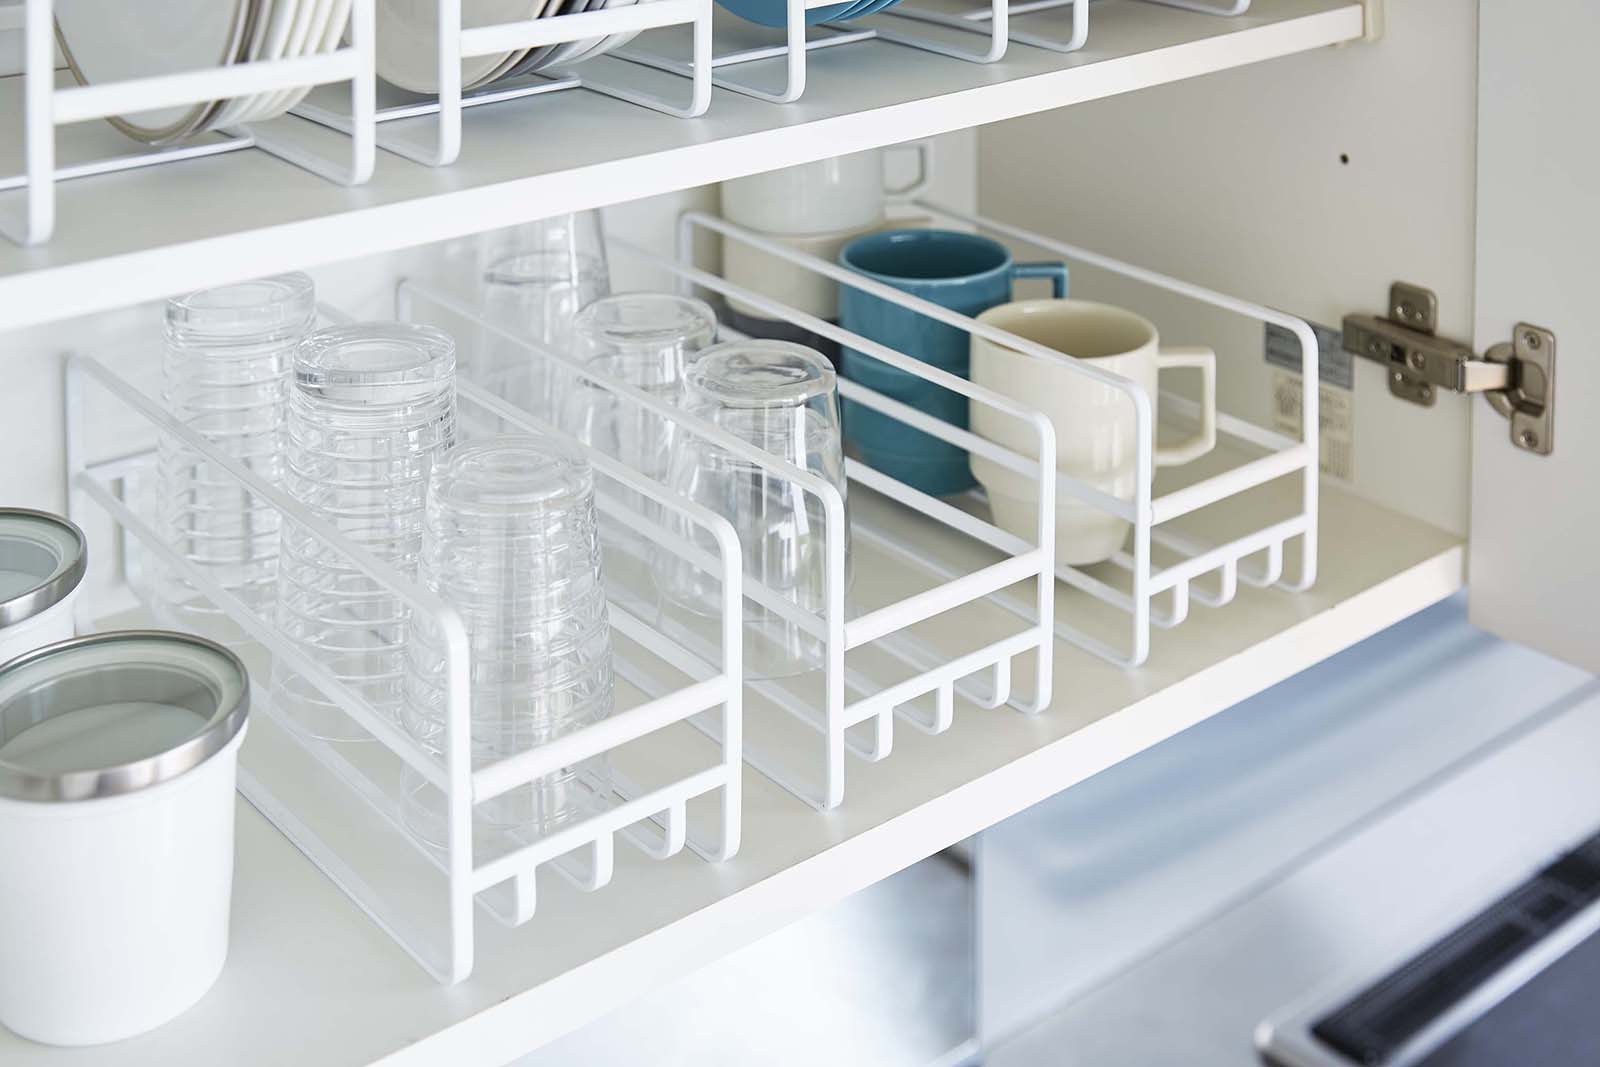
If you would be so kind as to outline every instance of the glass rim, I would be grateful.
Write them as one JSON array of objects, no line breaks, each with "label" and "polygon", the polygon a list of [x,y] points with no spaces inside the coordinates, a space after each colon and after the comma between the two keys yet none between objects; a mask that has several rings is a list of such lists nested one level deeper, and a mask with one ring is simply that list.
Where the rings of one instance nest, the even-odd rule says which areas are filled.
[{"label": "glass rim", "polygon": [[[452,336],[439,328],[424,324],[381,321],[343,323],[318,329],[305,336],[295,353],[294,368],[297,381],[324,384],[369,386],[453,381],[457,350]],[[365,351],[388,350],[392,356],[363,367],[350,358]]]},{"label": "glass rim", "polygon": [[836,375],[830,363],[816,350],[794,342],[766,339],[750,339],[724,342],[704,349],[690,366],[686,378],[690,392],[731,408],[783,408],[800,406],[836,391]]},{"label": "glass rim", "polygon": [[[714,337],[717,329],[716,315],[709,305],[697,298],[672,293],[649,291],[634,291],[607,295],[592,301],[579,311],[573,322],[574,335],[594,338],[608,345],[619,347],[639,347],[698,336]],[[636,323],[617,321],[602,321],[603,316],[623,308],[644,306],[651,303],[678,315],[678,321]]]},{"label": "glass rim", "polygon": [[[304,272],[289,272],[192,291],[168,300],[165,309],[167,331],[215,337],[219,339],[246,338],[253,334],[309,324],[315,313],[314,281]],[[256,299],[245,299],[254,291]]]}]

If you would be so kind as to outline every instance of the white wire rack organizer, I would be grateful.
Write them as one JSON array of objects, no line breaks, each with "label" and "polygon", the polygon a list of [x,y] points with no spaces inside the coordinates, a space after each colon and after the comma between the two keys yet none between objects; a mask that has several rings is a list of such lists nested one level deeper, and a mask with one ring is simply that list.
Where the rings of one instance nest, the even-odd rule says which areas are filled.
[{"label": "white wire rack organizer", "polygon": [[[1056,637],[1124,667],[1139,667],[1150,655],[1151,626],[1173,628],[1187,620],[1191,601],[1217,608],[1233,600],[1240,584],[1303,591],[1316,582],[1319,459],[1317,390],[1305,390],[1297,440],[1221,411],[1215,416],[1219,439],[1239,459],[1220,472],[1156,495],[1153,489],[1156,399],[1132,381],[791,248],[712,215],[692,211],[680,219],[679,263],[670,267],[681,280],[736,300],[849,348],[877,357],[880,348],[839,327],[691,266],[695,230],[706,229],[942,322],[1112,386],[1130,398],[1136,421],[1135,491],[1132,499],[1121,499],[1064,473],[1055,478],[1056,492],[1131,524],[1131,551],[1121,551],[1099,569],[1054,564],[1058,581],[1112,609],[1112,622],[1093,629],[1083,625],[1075,606],[1059,606],[1051,626]],[[991,219],[964,213],[922,199],[907,205],[957,225],[982,230],[1224,311],[1290,330],[1300,343],[1302,381],[1316,381],[1318,348],[1313,330],[1301,319]],[[1215,542],[1171,524],[1280,479],[1299,480],[1291,502],[1260,525]],[[924,566],[938,574],[952,574],[950,562],[916,545],[905,546]],[[994,600],[1023,619],[1036,619],[1026,599],[1004,592]],[[1161,411],[1182,415],[1198,406],[1180,396],[1163,393]],[[1285,546],[1298,538],[1300,550],[1295,574],[1285,578]],[[891,415],[924,429],[927,417],[900,409]],[[854,382],[840,381],[841,395],[851,399],[869,395]],[[974,490],[960,503],[987,512],[981,491]],[[1160,549],[1166,562],[1155,565],[1152,547]],[[1118,614],[1127,615],[1126,630],[1114,623]],[[1041,498],[1040,515],[1055,513]]]},{"label": "white wire rack organizer", "polygon": [[[374,166],[374,0],[353,0],[347,44],[328,53],[294,58],[258,61],[91,85],[57,86],[53,0],[24,0],[22,8],[24,173],[0,179],[0,192],[23,190],[22,211],[8,210],[0,222],[0,231],[15,242],[32,245],[49,240],[55,226],[57,182],[249,148],[260,149],[337,183],[355,185],[369,180]],[[244,125],[221,131],[222,138],[153,148],[129,144],[128,151],[81,163],[57,167],[57,136],[60,127],[151,109],[191,104],[274,90],[288,90],[348,82],[348,157],[327,157],[267,125]]]},{"label": "white wire rack organizer", "polygon": [[[869,27],[853,21],[806,26],[806,12],[836,4],[839,0],[786,0],[785,25],[780,31],[743,26],[729,36],[739,38],[737,45],[710,58],[714,85],[776,104],[798,100],[806,90],[808,52],[870,40],[881,40],[973,62],[990,64],[1002,58],[1012,42],[1066,54],[1081,49],[1089,38],[1090,0],[1027,0],[1021,3],[997,0],[956,11],[938,11],[907,1],[873,14],[884,20],[897,19],[922,23],[986,39],[974,47],[963,47],[955,33],[936,38],[895,28],[895,22],[880,21]],[[699,73],[699,58],[643,52],[633,49],[618,54],[632,61],[687,76]],[[1235,16],[1247,11],[1252,0],[1142,0],[1149,3],[1222,16]],[[1032,15],[1065,7],[1072,9],[1065,35],[1019,28],[1011,20],[1013,16]],[[781,79],[760,75],[747,79],[730,76],[730,68],[777,59],[785,61]],[[730,19],[723,27],[726,32],[733,24]]]},{"label": "white wire rack organizer", "polygon": [[[458,317],[499,341],[519,344],[529,353],[646,408],[819,499],[824,517],[825,601],[820,611],[808,610],[746,574],[743,596],[784,616],[821,643],[821,668],[795,679],[746,681],[744,758],[751,766],[819,810],[833,809],[844,800],[846,753],[873,763],[890,756],[897,717],[928,734],[941,734],[952,724],[957,693],[985,709],[1010,705],[1030,714],[1044,710],[1052,699],[1053,523],[1042,518],[1031,542],[906,485],[856,460],[846,460],[851,508],[833,484],[666,402],[604,377],[564,354],[546,350],[527,338],[479,319],[470,305],[415,281],[399,286],[397,318],[426,321],[439,312]],[[1035,457],[1054,454],[1054,430],[1046,417],[1010,399],[859,337],[851,341],[881,360],[1023,423],[1038,446],[1034,456],[1022,455],[871,391],[844,383],[849,397],[1036,480],[1043,499],[1053,502],[1054,484]],[[985,558],[968,568],[931,568],[894,538],[875,537],[862,516],[870,507],[861,490],[879,494],[919,524],[919,533],[985,549]],[[679,619],[660,613],[660,633],[702,656],[705,637]],[[1001,590],[1031,590],[1034,602],[1026,619],[991,604]],[[609,248],[674,269],[678,266],[613,237]],[[1013,687],[1014,662],[1031,656],[1031,685]],[[857,580],[847,595],[846,532],[853,538]],[[918,627],[943,621],[962,633],[930,635]],[[869,591],[861,579],[866,572],[897,579]],[[981,615],[988,623],[967,633],[963,625]]]},{"label": "white wire rack organizer", "polygon": [[[675,117],[690,118],[704,114],[711,102],[711,31],[712,0],[643,0],[629,5],[479,26],[462,26],[462,0],[439,0],[438,12],[437,96],[419,96],[398,91],[384,91],[376,116],[379,147],[428,166],[445,166],[458,159],[462,137],[463,109],[582,87]],[[680,25],[689,26],[691,55],[687,65],[691,84],[687,100],[682,102],[585,73],[522,77],[509,84],[495,83],[464,93],[461,84],[461,64],[465,59]],[[356,121],[344,102],[334,94],[314,93],[292,112],[327,127],[350,133]],[[401,120],[434,117],[431,133],[420,138],[387,126]]]},{"label": "white wire rack organizer", "polygon": [[[592,450],[601,520],[639,530],[721,580],[722,609],[712,642],[692,653],[635,615],[622,581],[607,568],[608,599],[618,677],[652,690],[629,703],[619,682],[618,709],[612,716],[536,748],[474,768],[469,747],[470,698],[467,635],[457,612],[411,578],[371,555],[168,413],[158,400],[99,360],[79,353],[68,359],[66,398],[69,468],[75,508],[93,501],[151,558],[188,580],[260,645],[238,649],[259,682],[275,656],[305,677],[376,741],[333,744],[303,737],[284,723],[266,685],[253,686],[251,733],[241,757],[240,790],[437,980],[454,983],[469,977],[474,963],[477,906],[507,925],[522,924],[536,914],[536,871],[550,866],[581,890],[598,890],[612,880],[617,835],[652,857],[666,859],[686,847],[708,861],[726,860],[738,850],[740,836],[742,707],[741,568],[738,542],[729,523]],[[154,432],[175,438],[295,524],[336,549],[371,578],[435,621],[444,637],[446,702],[443,761],[434,758],[393,719],[350,690],[266,619],[169,546],[138,507],[140,480],[151,476],[152,449],[93,465],[86,463],[90,395],[138,415]],[[614,774],[594,814],[496,855],[474,856],[473,806],[604,753]],[[446,794],[449,845],[439,850],[418,842],[402,827],[396,782],[402,767],[409,767]],[[462,426],[487,417],[520,429],[539,429],[531,419],[468,383],[458,388]],[[710,536],[714,554],[667,531],[634,499],[670,508]],[[701,733],[679,725],[704,718]]]}]

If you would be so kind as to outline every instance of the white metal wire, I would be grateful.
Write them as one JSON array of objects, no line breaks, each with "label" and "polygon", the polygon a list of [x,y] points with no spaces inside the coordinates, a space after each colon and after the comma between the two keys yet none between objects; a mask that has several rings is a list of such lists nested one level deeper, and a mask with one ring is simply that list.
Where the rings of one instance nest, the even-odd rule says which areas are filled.
[{"label": "white metal wire", "polygon": [[[240,771],[245,794],[437,979],[458,983],[471,973],[474,953],[474,904],[481,894],[509,883],[509,901],[489,910],[509,923],[526,922],[536,911],[535,871],[547,864],[584,890],[598,889],[610,881],[617,833],[649,855],[664,859],[687,845],[709,860],[728,859],[738,850],[740,836],[742,715],[741,568],[738,540],[727,521],[667,491],[647,478],[590,449],[597,477],[680,514],[713,538],[715,555],[696,549],[691,561],[719,576],[723,593],[717,640],[695,656],[644,625],[622,604],[613,604],[613,628],[687,674],[691,680],[653,688],[644,702],[531,751],[473,769],[469,744],[469,662],[465,629],[455,611],[409,577],[378,559],[165,411],[155,400],[98,360],[78,354],[68,359],[66,401],[69,476],[75,502],[91,499],[160,563],[179,572],[262,646],[300,672],[390,752],[444,792],[448,802],[449,845],[439,853],[415,841],[399,827],[395,798],[339,747],[280,731],[329,771],[445,879],[446,935],[441,946],[416,933],[417,921],[366,882],[344,851],[311,825],[310,812],[296,811],[297,781],[272,781],[247,753]],[[418,612],[430,615],[445,640],[445,764],[438,765],[409,734],[334,677],[265,618],[176,551],[112,485],[150,462],[152,453],[123,457],[102,465],[87,465],[85,393],[90,384],[228,473],[245,489],[333,548]],[[716,761],[646,791],[623,781],[603,810],[487,862],[474,862],[472,808],[521,785],[680,723],[707,716],[721,747]],[[712,838],[690,833],[688,801],[711,793],[720,796],[720,832]],[[457,393],[465,409],[476,407],[526,429],[533,420],[466,383]],[[639,512],[626,520],[670,550],[674,540],[649,515]],[[271,717],[273,710],[258,688],[257,705]],[[638,674],[631,664],[619,663],[620,674]]]},{"label": "white metal wire", "polygon": [[[675,117],[698,117],[708,109],[711,97],[711,34],[712,0],[646,0],[626,6],[474,27],[461,26],[461,0],[439,0],[438,11],[437,96],[381,108],[377,115],[379,147],[428,166],[445,166],[457,160],[461,149],[463,109],[570,88],[582,87]],[[542,78],[514,86],[491,85],[466,93],[461,86],[461,61],[474,57],[676,25],[691,26],[691,55],[684,68],[692,84],[687,102],[678,102],[585,73]],[[317,123],[345,131],[351,117],[332,102],[316,98],[300,104],[294,113]],[[430,136],[418,138],[381,126],[396,120],[432,116],[435,120]],[[617,51],[613,58],[628,58]]]},{"label": "white metal wire", "polygon": [[[0,190],[24,190],[24,201],[20,219],[13,211],[0,218],[0,233],[27,246],[47,241],[55,228],[56,183],[81,177],[255,147],[340,184],[355,185],[369,180],[374,166],[374,0],[353,0],[348,44],[329,53],[288,59],[264,60],[94,85],[56,86],[53,0],[24,0],[23,20],[24,147],[25,173],[0,180]],[[220,141],[132,151],[88,163],[59,168],[56,164],[57,127],[149,109],[222,99],[273,90],[288,90],[342,82],[349,82],[349,157],[338,159],[318,154],[267,125],[231,127]]]},{"label": "white metal wire", "polygon": [[[1110,563],[1126,574],[1130,587],[1126,592],[1083,568],[1056,563],[1057,579],[1131,616],[1126,645],[1111,645],[1064,616],[1052,623],[1055,636],[1120,665],[1136,668],[1150,656],[1150,626],[1172,627],[1186,620],[1190,600],[1216,607],[1232,600],[1240,583],[1303,590],[1314,584],[1317,564],[1318,414],[1315,390],[1308,390],[1301,413],[1300,439],[1294,440],[1219,411],[1217,431],[1265,454],[1160,497],[1153,496],[1154,400],[1136,383],[974,319],[910,295],[712,215],[692,211],[681,217],[678,264],[650,257],[685,282],[703,287],[867,355],[879,356],[883,348],[844,329],[691,266],[695,230],[706,229],[971,334],[1048,361],[1125,393],[1134,407],[1137,450],[1134,499],[1121,500],[1064,473],[1056,477],[1057,492],[1133,524],[1132,553],[1118,553]],[[1304,380],[1315,381],[1318,343],[1310,327],[1301,319],[1006,224],[918,199],[909,206],[959,224],[978,228],[1214,307],[1291,330],[1301,344]],[[1297,512],[1222,544],[1207,544],[1162,525],[1284,476],[1302,481]],[[951,581],[961,572],[936,556],[903,545],[927,570]],[[1012,593],[998,590],[992,599],[1023,620],[1035,619],[1029,603]],[[993,445],[967,432],[945,438],[991,460]],[[1299,574],[1283,578],[1285,544],[1297,537],[1301,544]],[[934,420],[904,407],[877,407],[923,430]],[[1152,544],[1183,558],[1158,570],[1152,563]],[[841,381],[841,395],[855,399],[872,395],[854,382]],[[1215,593],[1194,587],[1197,579],[1216,575]],[[1183,398],[1163,396],[1168,411],[1182,411]],[[1156,598],[1169,597],[1165,611],[1155,609]],[[989,541],[1003,551],[1009,542]]]},{"label": "white metal wire", "polygon": [[[521,346],[531,354],[677,423],[680,427],[784,478],[821,500],[825,520],[826,596],[822,612],[805,611],[746,576],[743,595],[788,616],[822,638],[824,653],[814,692],[800,693],[780,682],[752,681],[745,688],[765,706],[822,733],[820,775],[797,772],[786,757],[746,735],[745,761],[815,807],[828,810],[843,802],[846,752],[868,760],[884,759],[892,750],[893,722],[898,717],[934,734],[951,725],[956,691],[984,707],[1011,705],[1032,714],[1048,706],[1052,690],[1053,522],[1042,512],[1035,542],[1029,543],[850,459],[846,474],[856,484],[891,496],[940,526],[993,547],[1005,557],[992,565],[936,576],[912,557],[909,561],[936,585],[869,612],[850,615],[845,598],[845,509],[838,491],[825,480],[640,390],[603,377],[580,362],[477,318],[474,307],[419,283],[407,281],[399,285],[398,314],[402,319],[415,317],[421,303],[469,321],[488,336]],[[1015,634],[954,656],[935,650],[907,631],[919,623],[995,597],[997,591],[1029,582],[1036,590],[1034,613]],[[856,339],[884,361],[1029,425],[1040,455],[1054,455],[1054,430],[1047,418],[1021,404],[891,350]],[[933,418],[918,424],[928,432],[982,452],[1007,467],[1039,480],[1052,517],[1054,486],[1034,457],[1019,455]],[[846,652],[867,647],[886,656],[899,667],[898,676],[889,682],[865,668],[846,665]],[[1026,698],[1014,695],[1011,685],[1014,658],[1034,652],[1033,688]],[[705,651],[698,636],[668,617],[658,623],[662,636],[699,655]],[[847,395],[857,402],[884,410],[899,410],[894,401],[854,386]],[[611,250],[652,259],[647,253],[613,237]],[[936,703],[933,716],[923,715],[913,704],[927,696]],[[866,742],[849,734],[860,723],[870,727]]]},{"label": "white metal wire", "polygon": [[[975,49],[960,48],[949,40],[905,32],[892,21],[880,21],[868,27],[856,21],[806,26],[806,11],[831,5],[837,0],[786,0],[786,21],[779,40],[720,52],[711,60],[716,86],[773,103],[789,103],[802,97],[806,86],[808,53],[869,40],[881,40],[972,62],[991,63],[1004,57],[1009,42],[1069,54],[1083,48],[1089,37],[1090,0],[993,0],[956,13],[927,9],[913,2],[903,2],[875,14],[874,18],[924,23],[985,38]],[[1249,10],[1250,0],[1143,0],[1149,3],[1222,16],[1236,16]],[[1072,9],[1067,36],[1018,28],[1011,18],[1063,8]],[[676,57],[630,50],[616,54],[638,63],[687,76],[698,70],[694,61]],[[731,76],[730,67],[783,58],[783,75],[776,84]]]}]

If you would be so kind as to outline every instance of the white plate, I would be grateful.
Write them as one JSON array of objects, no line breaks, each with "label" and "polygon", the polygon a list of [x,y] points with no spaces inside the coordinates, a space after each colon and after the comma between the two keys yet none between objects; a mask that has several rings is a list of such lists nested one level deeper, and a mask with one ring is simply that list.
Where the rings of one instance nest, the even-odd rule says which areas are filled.
[{"label": "white plate", "polygon": [[[154,75],[223,66],[241,59],[246,53],[250,0],[55,0],[55,14],[62,50],[78,79],[87,84],[99,84]],[[143,142],[164,143],[190,135],[220,108],[216,101],[136,112],[109,120],[118,128]]]},{"label": "white plate", "polygon": [[[552,68],[562,65],[568,65],[587,60],[622,46],[630,41],[638,34],[636,30],[587,39],[578,43],[582,46],[581,51],[547,60],[543,67]],[[612,10],[634,5],[639,0],[599,0],[598,4],[592,1],[587,10],[607,9]]]},{"label": "white plate", "polygon": [[[434,95],[438,89],[438,0],[376,0],[377,33],[376,63],[378,73],[389,83],[414,92]],[[539,0],[462,0],[461,22],[464,29],[528,19],[539,6]],[[500,52],[462,60],[462,86],[477,85],[494,75],[515,53]]]},{"label": "white plate", "polygon": [[[314,8],[307,20],[306,30],[297,55],[325,54],[338,48],[345,32],[351,10],[352,0],[299,0],[302,6],[312,2]],[[311,87],[307,86],[299,89],[279,91],[261,103],[259,112],[251,116],[251,121],[259,121],[281,115],[304,99]]]}]

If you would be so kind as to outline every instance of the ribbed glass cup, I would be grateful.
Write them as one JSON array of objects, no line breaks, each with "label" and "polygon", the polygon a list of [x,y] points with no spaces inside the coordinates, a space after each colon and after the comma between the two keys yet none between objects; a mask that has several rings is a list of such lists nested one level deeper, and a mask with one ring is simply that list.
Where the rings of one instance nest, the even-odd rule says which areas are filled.
[{"label": "ribbed glass cup", "polygon": [[[466,628],[470,653],[472,762],[477,767],[529,750],[609,716],[615,706],[611,639],[596,520],[594,478],[586,458],[568,441],[545,435],[503,435],[460,446],[436,463],[429,486],[420,579],[458,612]],[[598,811],[610,789],[606,760],[602,755],[563,769],[474,807],[474,837],[479,856],[499,853]],[[408,636],[403,724],[428,750],[443,758],[445,737],[445,652],[435,619],[414,614]],[[403,776],[402,814],[405,825],[422,841],[442,848],[447,842],[446,797],[408,767]]]},{"label": "ribbed glass cup", "polygon": [[[487,324],[566,356],[572,351],[572,323],[582,307],[610,293],[609,267],[598,212],[585,212],[542,220],[496,233],[485,240],[481,265],[480,313]],[[540,418],[554,419],[566,381],[544,358],[490,330],[484,330],[463,360],[463,376]]]},{"label": "ribbed glass cup", "polygon": [[[162,396],[166,408],[182,423],[271,483],[281,482],[289,383],[294,352],[313,320],[315,299],[312,279],[297,272],[199,291],[167,301]],[[158,443],[157,522],[169,545],[247,605],[270,615],[275,588],[279,542],[279,515],[274,507],[250,493],[230,474],[173,435],[164,434]],[[243,631],[180,575],[161,571],[155,579],[155,597],[180,623],[232,645],[248,640]]]},{"label": "ribbed glass cup", "polygon": [[[433,327],[396,323],[360,323],[327,328],[308,335],[297,352],[287,428],[284,486],[307,510],[406,575],[415,577],[422,546],[426,489],[435,460],[454,444],[456,431],[455,348],[450,336]],[[290,518],[283,525],[277,610],[279,629],[343,683],[385,713],[398,718],[402,697],[407,603],[342,553]],[[288,663],[274,664],[273,688],[276,701],[297,729],[327,740],[360,740],[368,734]]]},{"label": "ribbed glass cup", "polygon": [[[827,360],[813,349],[783,341],[757,340],[722,343],[705,350],[687,369],[684,408],[735,436],[830,482],[848,503],[835,375]],[[676,436],[666,485],[730,520],[740,540],[744,574],[805,613],[822,613],[826,603],[825,517],[821,499],[772,467],[744,458],[687,430]],[[747,596],[744,601],[746,675],[755,678],[784,677],[821,666],[823,641],[782,613]],[[658,549],[653,571],[665,601],[701,614],[714,613],[720,603],[720,582],[679,554]],[[714,553],[709,536],[674,512],[665,517],[670,530]],[[844,553],[846,584],[850,577],[849,523],[846,519]]]},{"label": "ribbed glass cup", "polygon": [[[672,294],[643,292],[612,295],[591,303],[580,312],[573,325],[575,355],[602,378],[633,387],[676,407],[682,402],[686,366],[715,338],[717,323],[711,308],[701,301]],[[571,436],[659,482],[666,478],[676,423],[603,384],[579,378],[566,390],[560,405],[560,427]],[[617,490],[629,511],[659,522],[660,506],[632,490]]]}]

